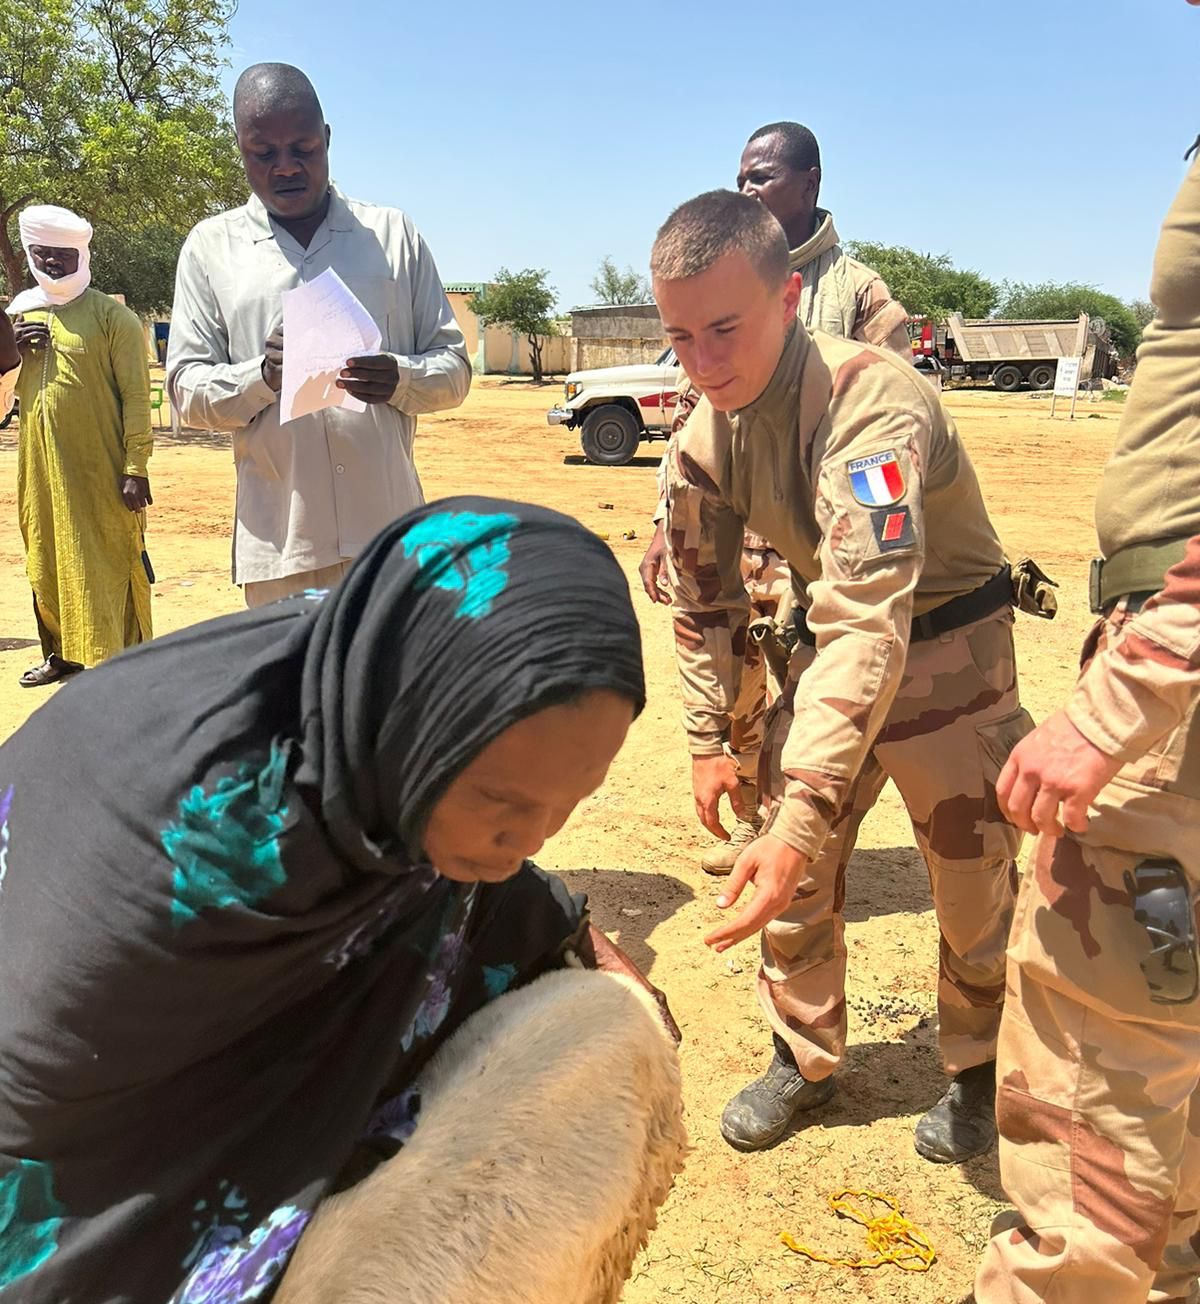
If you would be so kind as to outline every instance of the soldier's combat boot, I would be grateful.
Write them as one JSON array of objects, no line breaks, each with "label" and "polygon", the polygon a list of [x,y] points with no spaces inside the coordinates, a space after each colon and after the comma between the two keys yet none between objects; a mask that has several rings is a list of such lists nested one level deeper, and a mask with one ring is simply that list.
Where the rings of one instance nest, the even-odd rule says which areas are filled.
[{"label": "soldier's combat boot", "polygon": [[837,1090],[832,1077],[814,1082],[807,1080],[800,1072],[785,1042],[776,1034],[774,1040],[775,1052],[767,1072],[744,1088],[727,1104],[721,1119],[721,1134],[730,1145],[741,1151],[755,1151],[772,1145],[784,1135],[797,1116],[828,1101]]},{"label": "soldier's combat boot", "polygon": [[960,1163],[984,1153],[992,1147],[996,1138],[995,1105],[995,1059],[958,1073],[940,1100],[918,1123],[915,1133],[915,1148],[921,1156],[935,1163]]},{"label": "soldier's combat boot", "polygon": [[760,835],[762,820],[755,814],[752,819],[737,819],[728,842],[717,844],[702,855],[700,863],[703,870],[708,874],[716,876],[726,876],[730,874],[738,856],[745,847]]}]

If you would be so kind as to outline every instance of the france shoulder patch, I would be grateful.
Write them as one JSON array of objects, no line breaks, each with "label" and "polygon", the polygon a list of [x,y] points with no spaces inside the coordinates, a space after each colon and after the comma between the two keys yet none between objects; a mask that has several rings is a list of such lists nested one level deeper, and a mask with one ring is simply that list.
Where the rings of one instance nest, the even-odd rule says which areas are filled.
[{"label": "france shoulder patch", "polygon": [[904,497],[906,490],[904,477],[897,454],[890,449],[869,456],[849,461],[847,467],[851,490],[856,501],[863,506],[881,508],[897,503]]}]

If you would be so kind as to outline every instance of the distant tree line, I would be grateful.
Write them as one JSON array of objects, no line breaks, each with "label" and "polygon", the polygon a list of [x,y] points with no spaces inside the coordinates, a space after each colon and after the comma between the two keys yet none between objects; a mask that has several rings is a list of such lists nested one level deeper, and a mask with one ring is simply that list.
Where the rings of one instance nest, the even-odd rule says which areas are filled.
[{"label": "distant tree line", "polygon": [[[912,315],[943,319],[955,311],[968,318],[1068,319],[1085,312],[1092,320],[1102,319],[1121,355],[1132,355],[1140,341],[1142,330],[1154,316],[1153,305],[1139,299],[1126,303],[1090,284],[1045,282],[1038,284],[991,280],[975,270],[955,267],[949,254],[922,253],[905,247],[865,241],[849,241],[844,246],[848,253],[881,274],[893,295]],[[619,305],[648,302],[651,290],[645,279],[628,267],[622,273],[606,255],[591,284],[597,303]]]}]

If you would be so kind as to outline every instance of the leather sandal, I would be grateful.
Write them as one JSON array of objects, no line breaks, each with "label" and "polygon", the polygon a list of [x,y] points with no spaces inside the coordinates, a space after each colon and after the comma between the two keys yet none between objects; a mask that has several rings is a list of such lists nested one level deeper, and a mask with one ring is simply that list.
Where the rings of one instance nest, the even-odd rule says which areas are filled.
[{"label": "leather sandal", "polygon": [[19,680],[20,685],[27,688],[47,686],[62,681],[85,669],[81,664],[67,661],[53,653],[41,665],[32,668],[24,673]]}]

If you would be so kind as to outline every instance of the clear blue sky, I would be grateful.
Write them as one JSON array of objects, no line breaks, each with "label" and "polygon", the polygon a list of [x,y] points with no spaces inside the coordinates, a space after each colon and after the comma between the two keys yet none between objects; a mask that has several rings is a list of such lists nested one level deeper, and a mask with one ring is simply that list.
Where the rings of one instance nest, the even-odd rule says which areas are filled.
[{"label": "clear blue sky", "polygon": [[229,82],[249,63],[266,59],[296,63],[313,77],[333,129],[333,177],[350,196],[405,208],[430,242],[444,280],[486,280],[499,268],[546,267],[562,308],[592,300],[589,283],[603,254],[644,270],[655,229],[675,204],[710,187],[731,184],[746,136],[765,121],[795,119],[813,128],[823,150],[822,204],[833,211],[841,235],[940,252],[995,279],[1084,281],[1126,298],[1145,297],[1158,225],[1185,169],[1181,155],[1200,130],[1200,11],[1179,0],[953,0],[943,5],[877,0],[648,4],[609,0],[601,4],[410,3],[244,0],[234,21]]}]

